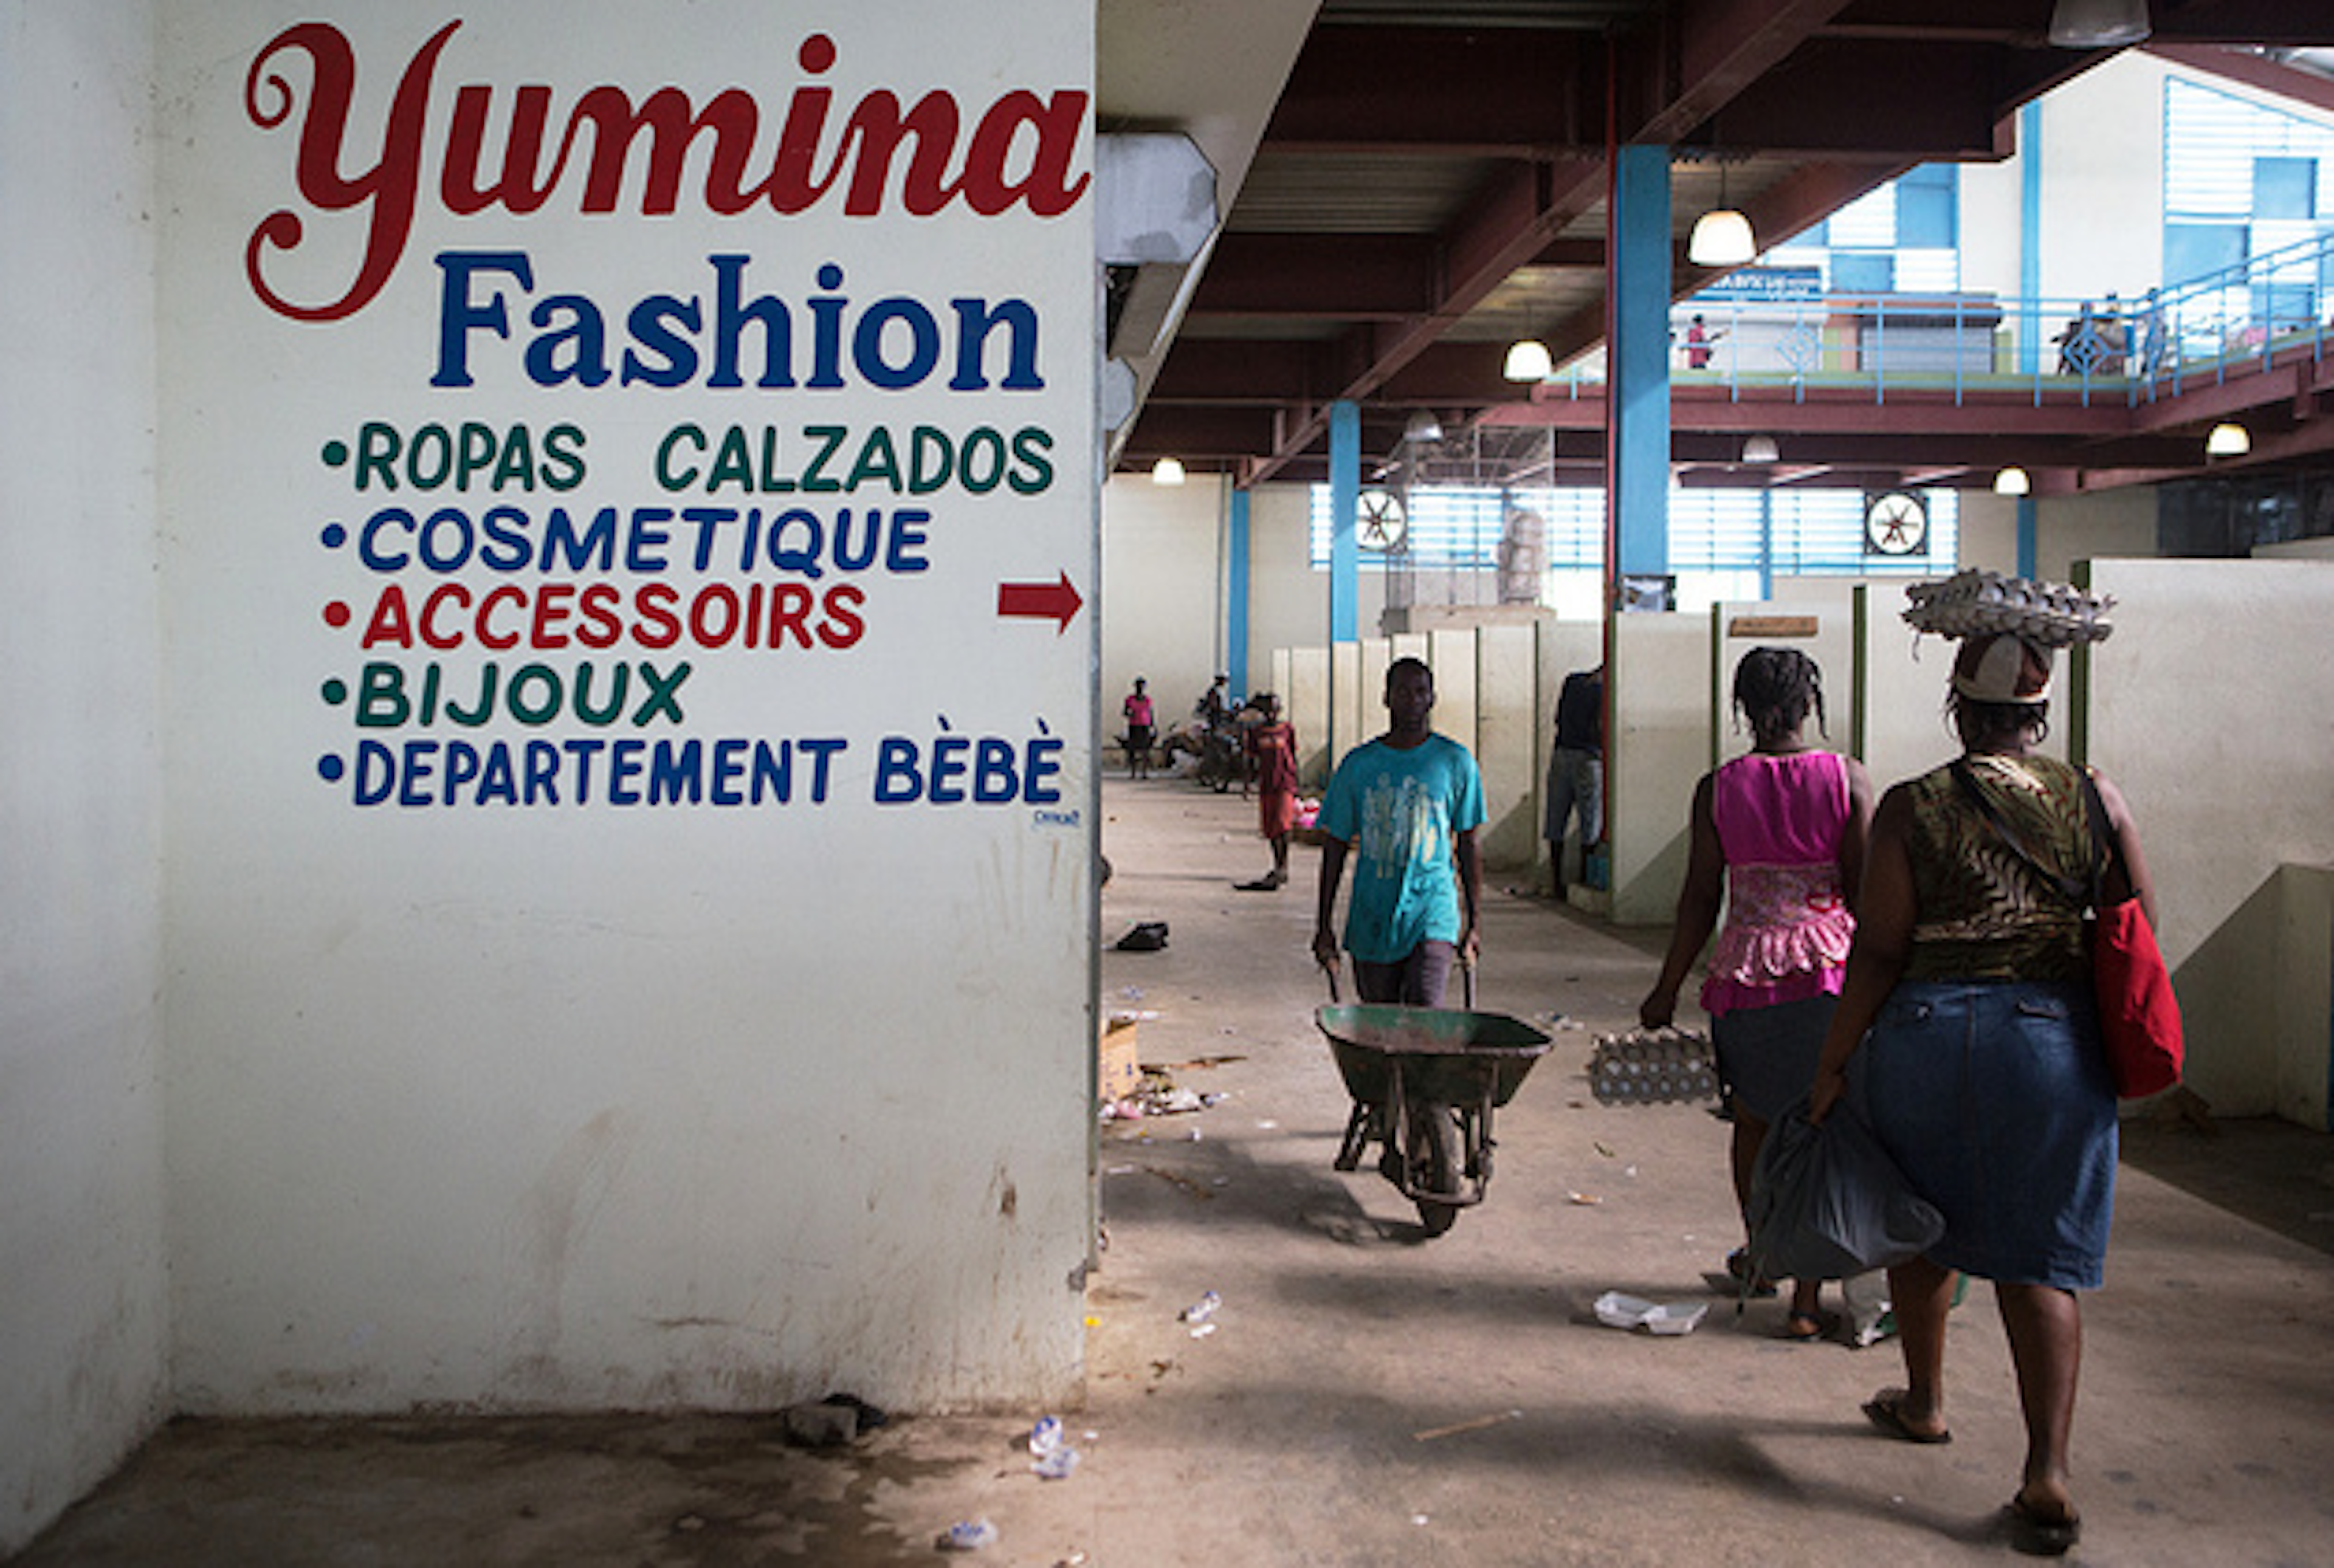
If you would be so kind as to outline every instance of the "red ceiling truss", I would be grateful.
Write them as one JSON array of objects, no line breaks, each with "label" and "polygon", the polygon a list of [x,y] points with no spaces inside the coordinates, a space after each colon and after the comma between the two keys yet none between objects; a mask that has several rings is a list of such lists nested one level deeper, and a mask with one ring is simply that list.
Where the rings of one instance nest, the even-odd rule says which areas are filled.
[{"label": "red ceiling truss", "polygon": [[[1542,425],[1556,432],[1561,477],[1598,477],[1602,407],[1503,380],[1504,346],[1527,325],[1564,362],[1604,339],[1607,122],[1624,143],[1672,147],[1678,243],[1671,284],[1682,297],[1715,275],[1685,264],[1682,238],[1705,186],[1722,180],[1768,245],[1796,233],[1917,163],[1998,159],[2009,153],[2016,109],[2101,59],[2047,44],[2048,0],[1554,0],[1525,15],[1430,1],[1402,8],[1326,0],[1117,461],[1131,469],[1165,454],[1248,484],[1325,477],[1330,404],[1360,404],[1365,463],[1394,455],[1410,413],[1429,408],[1446,427]],[[2286,360],[2167,402],[2128,404],[2122,386],[2066,389],[1943,395],[1821,389],[1673,389],[1673,456],[1689,484],[1773,482],[1734,461],[1745,433],[1774,434],[1807,482],[1978,483],[2007,462],[2030,467],[2046,492],[2194,470],[2210,422],[2240,416],[2254,427],[2256,464],[2316,457],[2329,446],[2322,366]],[[2229,44],[2334,46],[2334,8],[2284,0],[2154,0],[2155,49],[2334,106],[2327,82]]]}]

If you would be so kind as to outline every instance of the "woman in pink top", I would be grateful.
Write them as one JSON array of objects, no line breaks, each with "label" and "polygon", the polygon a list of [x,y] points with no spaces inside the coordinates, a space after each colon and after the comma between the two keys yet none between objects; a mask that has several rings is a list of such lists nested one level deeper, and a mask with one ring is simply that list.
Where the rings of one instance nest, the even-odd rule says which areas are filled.
[{"label": "woman in pink top", "polygon": [[[1870,780],[1859,763],[1808,746],[1800,733],[1809,713],[1824,722],[1820,674],[1813,660],[1795,649],[1760,647],[1737,665],[1732,704],[1753,732],[1754,748],[1702,778],[1692,806],[1690,857],[1665,965],[1639,1013],[1647,1028],[1670,1024],[1683,982],[1726,909],[1701,993],[1732,1113],[1731,1169],[1739,1203],[1747,1199],[1751,1171],[1770,1123],[1808,1092],[1843,977],[1855,928],[1852,908],[1874,807]],[[1787,1331],[1793,1339],[1820,1336],[1817,1280],[1796,1283]],[[1743,1268],[1739,1253],[1728,1259],[1730,1273]]]}]

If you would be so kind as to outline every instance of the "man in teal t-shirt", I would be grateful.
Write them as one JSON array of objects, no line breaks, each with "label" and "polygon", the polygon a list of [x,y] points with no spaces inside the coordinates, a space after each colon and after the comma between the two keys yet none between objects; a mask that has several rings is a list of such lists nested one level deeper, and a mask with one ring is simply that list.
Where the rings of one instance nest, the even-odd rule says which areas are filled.
[{"label": "man in teal t-shirt", "polygon": [[1433,676],[1423,660],[1404,657],[1387,670],[1384,701],[1392,721],[1386,733],[1349,753],[1333,775],[1316,824],[1326,833],[1313,951],[1323,967],[1335,969],[1340,948],[1335,929],[1336,896],[1349,857],[1355,870],[1343,948],[1352,955],[1361,1000],[1439,1008],[1452,961],[1472,964],[1479,946],[1480,863],[1475,833],[1484,817],[1480,774],[1466,746],[1432,732]]}]

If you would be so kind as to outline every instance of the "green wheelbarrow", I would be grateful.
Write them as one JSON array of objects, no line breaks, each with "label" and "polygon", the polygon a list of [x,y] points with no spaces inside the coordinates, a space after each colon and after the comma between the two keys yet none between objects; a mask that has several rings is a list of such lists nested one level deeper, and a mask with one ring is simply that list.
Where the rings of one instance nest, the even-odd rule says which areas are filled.
[{"label": "green wheelbarrow", "polygon": [[1481,1203],[1492,1170],[1492,1114],[1511,1099],[1536,1061],[1550,1048],[1549,1035],[1515,1018],[1493,1013],[1365,1004],[1332,1005],[1316,1009],[1316,1024],[1326,1038],[1353,1105],[1334,1169],[1355,1171],[1373,1140],[1383,1146],[1378,1171],[1417,1206],[1422,1224],[1430,1237],[1448,1231],[1461,1208]]}]

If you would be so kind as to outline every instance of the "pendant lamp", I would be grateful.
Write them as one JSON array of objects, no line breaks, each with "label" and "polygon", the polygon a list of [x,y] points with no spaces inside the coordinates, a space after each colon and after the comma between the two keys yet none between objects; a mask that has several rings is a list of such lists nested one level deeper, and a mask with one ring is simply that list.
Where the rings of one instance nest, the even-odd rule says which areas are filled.
[{"label": "pendant lamp", "polygon": [[2067,48],[2105,48],[2124,46],[2146,41],[2152,33],[2146,0],[2057,0],[2047,36],[2052,45]]},{"label": "pendant lamp", "polygon": [[1725,163],[1720,161],[1721,188],[1719,206],[1703,213],[1696,221],[1688,242],[1688,261],[1701,266],[1732,266],[1745,265],[1754,260],[1758,251],[1752,228],[1745,214],[1731,207],[1727,199]]},{"label": "pendant lamp", "polygon": [[1542,381],[1554,374],[1553,357],[1544,342],[1529,339],[1517,341],[1508,350],[1503,368],[1503,378],[1515,381]]}]

